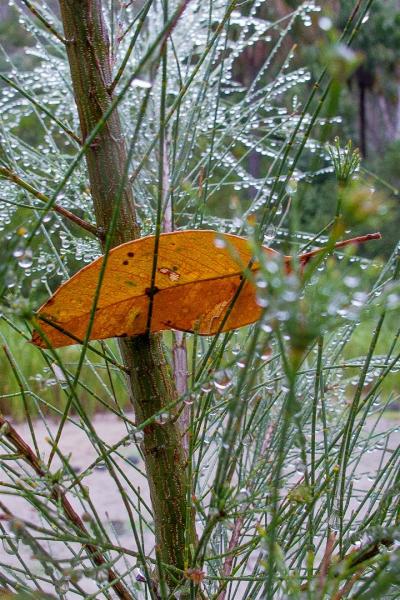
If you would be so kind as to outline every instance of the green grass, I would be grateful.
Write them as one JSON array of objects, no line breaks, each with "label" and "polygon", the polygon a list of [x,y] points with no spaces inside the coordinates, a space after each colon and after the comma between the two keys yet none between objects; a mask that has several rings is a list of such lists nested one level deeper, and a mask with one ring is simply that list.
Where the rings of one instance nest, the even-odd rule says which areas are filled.
[{"label": "green grass", "polygon": [[[353,333],[344,351],[344,359],[353,359],[364,357],[367,352],[374,328],[377,320],[369,319],[360,324]],[[398,330],[398,314],[392,314],[387,315],[383,324],[382,330],[378,340],[376,350],[374,354],[376,361],[381,355],[383,364],[385,358],[392,347],[394,339],[394,332]],[[381,386],[381,397],[384,401],[389,397],[397,397],[400,393],[400,377],[398,372],[393,372],[386,376]],[[392,352],[392,356],[396,355],[400,350],[400,341],[398,338]],[[359,371],[355,369],[349,369],[351,376],[357,377]]]},{"label": "green grass", "polygon": [[[63,410],[67,401],[67,397],[63,390],[62,382],[58,381],[51,367],[54,362],[51,358],[47,361],[43,351],[31,344],[19,333],[2,320],[0,324],[0,334],[2,349],[0,356],[0,368],[2,375],[0,383],[1,411],[17,420],[23,419],[25,414],[24,397],[31,416],[37,416],[39,403],[41,412],[55,415],[54,409]],[[117,402],[120,407],[126,407],[129,403],[122,375],[114,367],[112,373],[105,368],[103,359],[89,350],[77,389],[79,399],[87,412],[92,414],[107,407],[113,407]],[[80,347],[68,347],[59,350],[59,355],[63,362],[64,367],[73,375],[79,358]],[[5,346],[11,356],[18,365],[19,375],[24,393],[22,394],[15,374],[7,357]],[[115,352],[117,343],[111,342],[107,346]],[[22,331],[27,331],[23,324],[18,324]],[[101,350],[101,345],[97,342],[94,346]],[[110,374],[112,378],[112,385],[110,381]]]},{"label": "green grass", "polygon": [[[21,380],[25,382],[24,390],[27,405],[32,416],[38,416],[38,402],[40,397],[40,410],[49,415],[55,415],[53,408],[62,411],[66,403],[66,396],[44,356],[42,351],[29,343],[23,336],[14,330],[6,322],[0,321],[1,343],[3,347],[0,356],[0,367],[2,375],[0,382],[1,411],[17,420],[24,419],[25,412],[23,398],[17,380],[4,350],[4,345],[19,364]],[[114,367],[112,373],[107,371],[104,361],[93,352],[89,351],[78,387],[79,400],[90,415],[117,404],[124,409],[130,405],[123,379],[123,375]],[[345,349],[344,358],[350,360],[365,357],[374,327],[374,319],[362,323],[356,328]],[[376,354],[384,357],[388,352],[393,341],[393,332],[396,328],[396,315],[387,315],[382,332],[378,340]],[[73,374],[79,358],[80,348],[76,346],[59,349],[59,355],[67,369]],[[382,399],[400,394],[400,379],[398,373],[391,373],[386,377],[381,389]],[[117,343],[113,340],[107,342],[107,347],[118,357]],[[349,379],[357,376],[359,370],[355,368],[348,371]],[[171,341],[171,334],[165,334],[165,340],[170,347]],[[243,328],[238,335],[239,339],[246,335],[247,329]],[[400,340],[398,340],[394,352],[400,351]],[[92,345],[102,351],[101,345],[96,342]],[[189,355],[191,348],[191,337],[188,341]],[[110,373],[112,377],[112,386],[110,380]],[[20,324],[22,331],[24,326]]]}]

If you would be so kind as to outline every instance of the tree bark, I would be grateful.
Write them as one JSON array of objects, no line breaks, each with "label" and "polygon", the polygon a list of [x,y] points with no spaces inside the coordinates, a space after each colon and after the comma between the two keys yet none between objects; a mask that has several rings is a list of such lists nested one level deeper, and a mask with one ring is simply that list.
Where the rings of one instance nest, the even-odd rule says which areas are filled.
[{"label": "tree bark", "polygon": [[366,133],[367,129],[366,114],[366,88],[362,81],[358,81],[359,93],[359,126],[360,148],[362,158],[367,158],[367,148]]},{"label": "tree bark", "polygon": [[[181,569],[185,568],[185,545],[194,541],[194,519],[192,515],[187,528],[186,496],[187,492],[186,460],[178,423],[175,419],[169,418],[164,421],[156,420],[144,429],[143,448],[155,523],[156,541],[161,561]],[[112,79],[108,33],[103,16],[101,0],[59,0],[75,99],[79,115],[82,139],[85,139],[110,106],[112,99],[109,89]],[[132,397],[137,422],[141,423],[177,399],[177,393],[163,349],[160,337],[152,335],[121,339],[120,346],[124,362],[130,372],[128,384]],[[86,153],[86,160],[97,225],[106,231],[110,224],[117,192],[126,166],[127,150],[118,113],[115,109]],[[138,237],[140,233],[137,221],[132,190],[127,182],[125,186],[112,245],[117,245]],[[167,575],[167,583],[172,582]]]}]

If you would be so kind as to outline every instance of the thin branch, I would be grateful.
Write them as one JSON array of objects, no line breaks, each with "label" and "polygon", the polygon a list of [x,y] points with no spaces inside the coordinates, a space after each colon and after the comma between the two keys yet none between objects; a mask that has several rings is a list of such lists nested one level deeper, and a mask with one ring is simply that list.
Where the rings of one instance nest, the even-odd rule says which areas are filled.
[{"label": "thin branch", "polygon": [[14,89],[18,92],[52,120],[69,136],[81,146],[83,141],[67,126],[54,115],[44,106],[39,102],[31,95],[13,81],[4,75],[0,74],[0,79],[4,81],[8,85]]},{"label": "thin branch", "polygon": [[[3,434],[19,452],[21,456],[33,469],[38,476],[42,478],[46,478],[46,473],[40,460],[30,447],[21,437],[9,422],[0,414],[0,426],[3,430]],[[75,511],[67,498],[65,493],[59,485],[54,484],[51,489],[51,497],[56,503],[60,503],[67,519],[79,530],[85,535],[89,535],[83,522],[79,516]],[[111,568],[107,568],[108,580],[118,597],[124,600],[134,600],[123,584],[118,580],[118,576]],[[97,566],[102,567],[107,562],[96,546],[90,543],[85,543],[84,546]]]},{"label": "thin branch", "polygon": [[[188,390],[188,369],[187,348],[185,334],[180,331],[173,331],[173,343],[172,347],[174,380],[175,380],[176,388],[179,398],[185,396]],[[169,142],[166,138],[164,141],[163,162],[163,169],[161,181],[162,187],[163,230],[165,233],[174,231],[173,209],[172,205],[170,179],[170,170],[168,156]],[[182,442],[186,452],[189,453],[189,436],[188,432],[190,423],[191,407],[184,402],[182,409],[179,413],[179,421],[182,434]]]},{"label": "thin branch", "polygon": [[318,570],[318,585],[320,590],[323,590],[328,572],[331,564],[333,551],[335,545],[336,539],[335,533],[330,533],[328,537],[324,554],[320,566]]},{"label": "thin branch", "polygon": [[[378,240],[382,238],[381,233],[377,232],[345,240],[335,243],[331,250],[336,250],[345,247],[349,245],[357,245],[372,240]],[[323,247],[300,255],[298,258],[304,266],[310,259],[323,252],[327,250],[327,247]]]},{"label": "thin branch", "polygon": [[[0,516],[0,520],[8,521],[20,534],[23,528],[23,532],[24,543],[29,545],[35,560],[39,560],[43,563],[44,561],[47,565],[51,565],[62,574],[64,572],[59,560],[54,557],[38,542],[37,537],[28,532],[26,528],[27,522],[15,515],[0,501],[0,508],[3,512]],[[47,594],[45,596],[43,589],[37,584],[36,584],[39,590],[41,600],[55,600],[55,596]],[[74,580],[73,585],[78,593],[83,594],[86,592]],[[0,598],[4,598],[3,597],[0,592]],[[15,597],[19,599],[19,595]],[[32,580],[33,574],[30,577]]]},{"label": "thin branch", "polygon": [[[0,166],[0,176],[1,176],[29,192],[37,199],[47,204],[50,203],[50,199],[44,194],[36,189],[27,182],[19,177],[16,173],[7,168]],[[102,240],[102,235],[96,227],[58,204],[53,204],[51,209],[73,222],[77,225]]]},{"label": "thin branch", "polygon": [[[143,11],[140,17],[139,22],[136,28],[135,32],[129,45],[126,53],[115,77],[108,89],[109,93],[112,94],[116,87],[123,74],[130,57],[133,50],[139,34],[142,28],[152,3],[149,1],[145,7],[141,10]],[[124,38],[120,38],[119,43],[122,39]],[[126,31],[124,35],[127,33]]]},{"label": "thin branch", "polygon": [[[99,356],[100,356],[106,361],[128,374],[130,374],[130,369],[112,358],[112,357],[99,351],[95,346],[88,344],[87,348]],[[82,345],[84,341],[61,327],[51,320],[46,318],[42,313],[36,316],[38,316],[42,321],[51,326],[65,335],[75,342]],[[34,340],[29,340],[39,347],[45,349],[51,349],[52,347],[39,325],[39,323],[35,323],[34,326],[39,335],[39,338]]]},{"label": "thin branch", "polygon": [[[188,390],[188,373],[187,348],[185,334],[179,331],[173,331],[173,345],[172,349],[173,359],[173,367],[174,377],[178,395],[181,398],[187,394]],[[188,452],[189,448],[189,437],[188,432],[190,424],[190,419],[191,409],[189,405],[184,402],[183,405],[183,409],[179,416],[180,426],[183,436],[182,441],[186,451]]]},{"label": "thin branch", "polygon": [[[231,552],[238,546],[241,531],[243,524],[244,519],[240,515],[235,521],[228,547],[229,554],[226,558],[222,569],[222,573],[225,578],[227,578],[231,575],[233,564],[235,557],[235,553]],[[226,583],[225,586],[218,596],[217,600],[225,600],[226,592]]]},{"label": "thin branch", "polygon": [[[380,555],[380,547],[384,546],[389,549],[395,541],[389,537],[384,537],[375,543],[359,550],[351,550],[348,554],[344,555],[342,559],[338,560],[339,555],[333,555],[333,551],[336,541],[336,536],[332,533],[328,539],[324,555],[318,568],[315,575],[318,579],[318,587],[320,591],[323,591],[326,579],[332,564],[335,565],[336,574],[335,577],[342,577],[341,565],[345,565],[349,571],[359,567],[342,589],[333,596],[331,600],[341,600],[351,589],[367,568],[370,566],[369,561]],[[305,582],[301,587],[301,591],[307,591],[309,588],[309,582]]]},{"label": "thin branch", "polygon": [[[240,514],[235,520],[224,563],[222,570],[222,574],[225,579],[222,583],[219,589],[213,597],[216,600],[225,600],[227,588],[232,571],[233,565],[239,546],[240,535],[244,524],[244,517]],[[260,458],[265,458],[265,454],[270,448],[276,426],[276,423],[271,423],[268,427],[265,434],[260,454]],[[254,491],[254,483],[253,480],[250,484],[250,492]]]},{"label": "thin branch", "polygon": [[357,581],[359,580],[363,573],[363,569],[361,571],[355,574],[334,596],[332,596],[331,600],[343,600],[343,598],[347,598],[350,592],[354,586]]},{"label": "thin branch", "polygon": [[63,45],[67,42],[62,36],[48,21],[36,8],[29,0],[20,0],[38,20],[43,24],[45,28],[55,36]]}]

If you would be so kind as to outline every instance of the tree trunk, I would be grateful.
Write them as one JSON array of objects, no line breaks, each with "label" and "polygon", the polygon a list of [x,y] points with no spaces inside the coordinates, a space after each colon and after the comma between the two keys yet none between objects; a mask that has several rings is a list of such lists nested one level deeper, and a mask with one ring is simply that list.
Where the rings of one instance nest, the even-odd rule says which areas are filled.
[{"label": "tree trunk", "polygon": [[365,85],[360,80],[358,84],[359,88],[359,126],[360,148],[361,154],[363,158],[367,158],[367,148],[366,133],[367,129],[366,116],[366,90]]},{"label": "tree trunk", "polygon": [[[167,418],[166,422],[157,420],[144,429],[143,449],[152,502],[158,551],[161,561],[181,569],[185,569],[185,545],[194,541],[194,519],[190,518],[189,531],[190,537],[187,541],[187,529],[186,496],[187,492],[186,459],[181,440],[181,433],[176,420]],[[102,117],[112,102],[112,96],[109,92],[112,76],[108,35],[102,12],[102,0],[59,0],[75,98],[79,116],[83,141]],[[130,371],[129,384],[137,422],[141,423],[177,399],[177,394],[162,346],[160,337],[152,335],[120,340],[120,346],[124,362]],[[86,159],[97,225],[106,231],[110,223],[117,191],[126,165],[127,153],[118,113],[115,109],[100,133],[87,151]],[[127,183],[124,191],[112,244],[117,245],[137,237],[140,233],[136,217],[132,191]]]},{"label": "tree trunk", "polygon": [[360,150],[363,157],[367,157],[368,147],[367,137],[368,131],[367,106],[367,91],[372,89],[374,82],[374,74],[367,66],[362,65],[357,69],[356,76],[358,85],[359,97],[359,120]]}]

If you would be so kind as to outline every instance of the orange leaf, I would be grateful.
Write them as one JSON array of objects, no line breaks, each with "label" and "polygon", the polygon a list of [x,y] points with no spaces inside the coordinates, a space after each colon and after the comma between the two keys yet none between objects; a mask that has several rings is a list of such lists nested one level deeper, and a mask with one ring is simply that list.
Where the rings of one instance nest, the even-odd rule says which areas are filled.
[{"label": "orange leaf", "polygon": [[[148,319],[151,306],[150,332],[172,329],[208,335],[217,333],[222,325],[222,331],[228,331],[254,322],[260,317],[262,309],[256,303],[254,283],[247,278],[224,324],[224,319],[243,277],[243,272],[252,257],[248,241],[242,237],[205,230],[191,230],[162,234],[159,239],[157,268],[153,290],[151,286],[155,241],[155,236],[144,237],[113,248],[109,253],[95,314],[90,339],[103,339],[112,337],[140,335],[148,332]],[[38,325],[44,336],[35,330],[32,340],[37,346],[46,347],[46,339],[55,347],[71,345],[83,340],[88,328],[92,306],[98,284],[103,256],[91,263],[58,288],[54,295],[37,311]],[[280,255],[276,251],[265,247],[264,251],[271,255]],[[306,263],[315,252],[303,256]],[[286,256],[285,261],[289,265],[291,258]],[[252,270],[257,270],[257,264],[253,264]]]},{"label": "orange leaf", "polygon": [[[192,331],[205,335],[216,332],[240,283],[243,269],[247,266],[252,256],[247,240],[237,236],[224,234],[225,247],[218,247],[216,231],[193,230],[169,233],[160,235],[150,331],[154,332],[169,329]],[[151,276],[153,265],[155,237],[148,236],[121,245],[111,250],[109,254],[90,338],[97,339],[146,333],[151,294]],[[75,339],[67,336],[61,329],[82,341],[85,337],[103,258],[101,257],[82,269],[58,289],[55,293],[40,309],[37,316],[47,321],[40,321],[40,328],[54,347],[77,343]],[[255,301],[254,286],[247,280],[223,330],[235,328],[256,321],[261,311]],[[35,331],[32,342],[42,347],[46,346],[39,333]],[[274,250],[265,251],[275,254]]]}]

